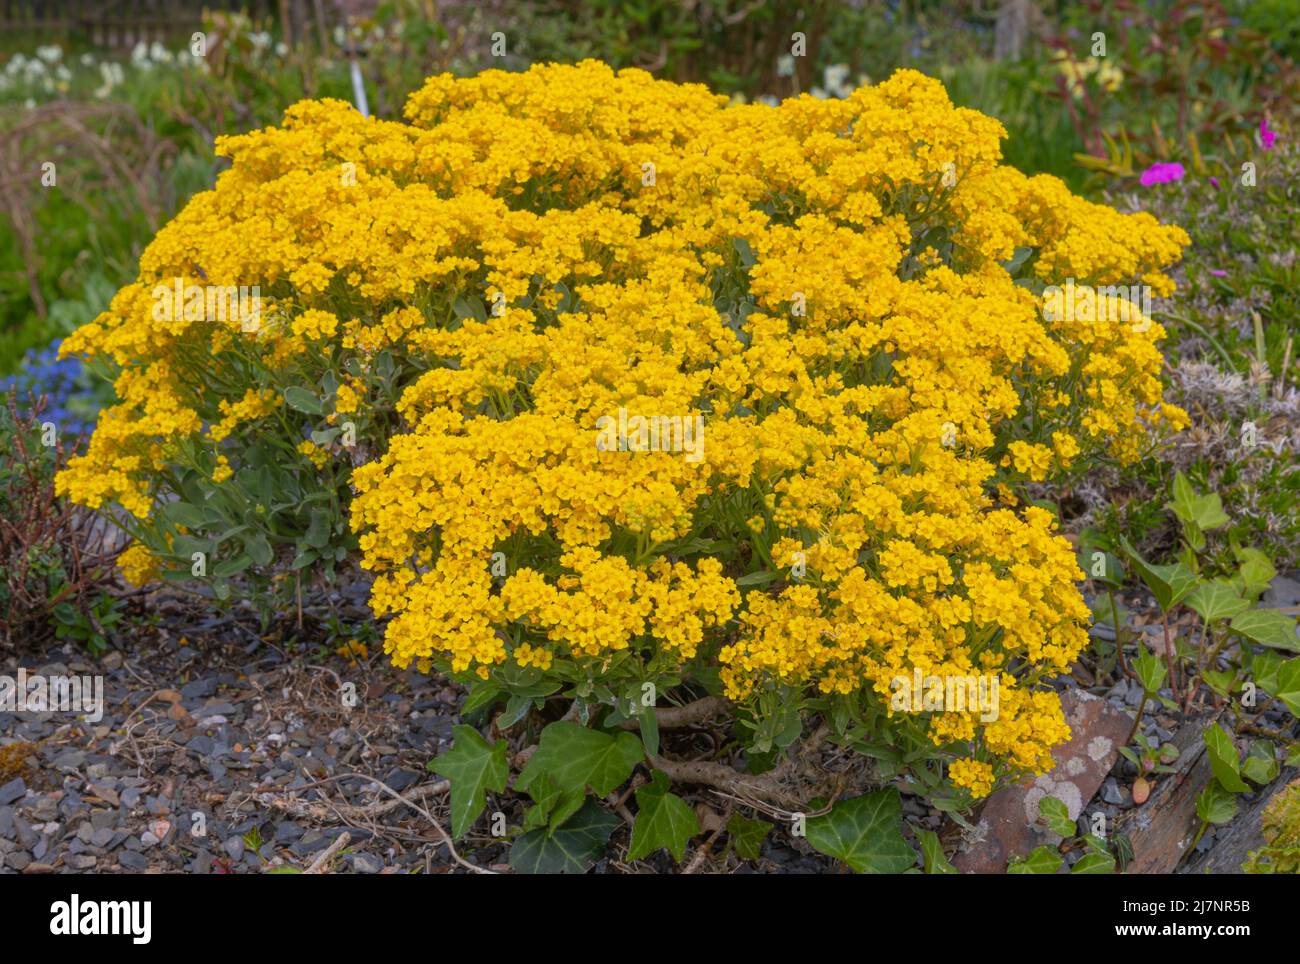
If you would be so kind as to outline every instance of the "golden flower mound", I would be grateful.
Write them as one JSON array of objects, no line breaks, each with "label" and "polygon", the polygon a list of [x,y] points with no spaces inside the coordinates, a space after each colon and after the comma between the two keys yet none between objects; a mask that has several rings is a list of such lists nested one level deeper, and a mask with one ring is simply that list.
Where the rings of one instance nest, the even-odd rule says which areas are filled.
[{"label": "golden flower mound", "polygon": [[[980,674],[1000,679],[1000,713],[986,722],[975,712],[930,713],[927,737],[949,755],[952,780],[982,795],[1004,774],[1050,767],[1050,748],[1068,734],[1057,699],[1039,681],[1066,669],[1086,643],[1075,556],[1045,509],[1016,507],[1013,488],[1107,459],[1130,461],[1186,416],[1161,401],[1159,327],[1122,304],[1114,321],[1044,317],[1043,285],[1144,285],[1168,295],[1167,268],[1188,240],[1181,230],[1074,198],[1059,180],[999,166],[1000,123],[950,103],[940,83],[910,70],[844,99],[733,106],[706,90],[592,63],[430,80],[407,104],[408,125],[365,119],[339,101],[297,104],[279,128],[220,141],[233,167],[164,229],[142,257],[141,278],[64,348],[116,362],[122,403],[102,417],[88,454],[60,476],[61,489],[87,505],[118,504],[145,521],[180,467],[228,479],[249,433],[284,434],[284,452],[308,473],[333,471],[279,402],[286,386],[332,390],[326,423],[353,417],[377,458],[352,472],[352,517],[395,664],[433,657],[487,679],[528,667],[573,683],[635,665],[644,678],[715,664],[728,697],[745,702],[782,687],[886,708],[896,676]],[[255,334],[232,319],[157,320],[155,285],[260,285],[264,314]],[[609,446],[608,426],[662,416],[660,437]]]}]

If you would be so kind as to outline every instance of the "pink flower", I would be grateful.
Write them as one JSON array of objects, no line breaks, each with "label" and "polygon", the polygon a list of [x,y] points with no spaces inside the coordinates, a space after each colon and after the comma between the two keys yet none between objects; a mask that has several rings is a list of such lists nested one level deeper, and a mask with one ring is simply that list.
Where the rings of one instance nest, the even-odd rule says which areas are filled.
[{"label": "pink flower", "polygon": [[1210,274],[1216,277],[1225,277],[1229,274],[1226,271],[1217,269],[1211,269]]},{"label": "pink flower", "polygon": [[1261,144],[1265,151],[1272,151],[1278,133],[1269,129],[1266,118],[1261,118],[1259,129]]},{"label": "pink flower", "polygon": [[1216,176],[1209,177],[1209,181],[1212,186],[1217,189],[1219,186],[1219,182]]},{"label": "pink flower", "polygon": [[1182,165],[1178,163],[1169,163],[1157,162],[1143,172],[1140,177],[1140,184],[1147,187],[1157,184],[1181,180],[1185,173]]}]

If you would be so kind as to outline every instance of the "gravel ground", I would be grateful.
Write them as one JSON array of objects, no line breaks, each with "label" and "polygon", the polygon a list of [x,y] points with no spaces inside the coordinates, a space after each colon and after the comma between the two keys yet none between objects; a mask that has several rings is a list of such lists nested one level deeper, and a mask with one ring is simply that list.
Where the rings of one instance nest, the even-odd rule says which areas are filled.
[{"label": "gravel ground", "polygon": [[[310,866],[345,831],[351,839],[326,865],[331,872],[388,873],[460,871],[445,847],[439,826],[448,826],[445,788],[425,765],[448,745],[463,691],[441,678],[394,670],[381,654],[354,662],[319,644],[294,646],[228,616],[201,621],[176,600],[152,600],[152,615],[131,631],[131,643],[96,659],[74,645],[0,659],[0,675],[103,675],[104,717],[92,723],[67,712],[0,712],[0,873],[113,872],[257,873]],[[777,830],[770,835],[761,860],[744,866],[735,856],[711,855],[698,872],[835,872],[837,865]],[[505,843],[487,835],[485,821],[456,847],[461,857],[479,867],[507,871]],[[627,833],[621,830],[595,872],[672,872],[666,853],[629,866],[617,858],[626,851]],[[509,795],[496,802],[513,826],[520,822],[523,803]],[[357,694],[351,709],[344,704],[348,684]]]}]

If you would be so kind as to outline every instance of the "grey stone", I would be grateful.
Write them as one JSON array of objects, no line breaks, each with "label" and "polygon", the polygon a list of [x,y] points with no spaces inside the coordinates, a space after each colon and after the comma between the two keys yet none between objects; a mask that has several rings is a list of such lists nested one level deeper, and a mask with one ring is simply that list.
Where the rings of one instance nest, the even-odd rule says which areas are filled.
[{"label": "grey stone", "polygon": [[84,764],[87,755],[84,751],[73,749],[67,749],[57,755],[51,762],[52,766],[62,769],[76,769],[80,767]]},{"label": "grey stone", "polygon": [[243,840],[237,836],[233,836],[226,840],[223,845],[224,852],[234,861],[239,861],[242,857],[245,850],[245,846]]},{"label": "grey stone", "polygon": [[1136,707],[1141,704],[1144,696],[1144,692],[1141,685],[1135,680],[1130,682],[1128,693],[1126,697],[1126,702],[1129,706]]},{"label": "grey stone", "polygon": [[24,797],[27,791],[26,785],[24,781],[21,777],[17,777],[0,787],[0,805],[8,805],[13,803]]},{"label": "grey stone", "polygon": [[148,860],[141,854],[133,850],[124,849],[119,852],[117,859],[120,865],[126,869],[143,871],[149,867]]},{"label": "grey stone", "polygon": [[117,824],[117,815],[115,811],[107,810],[95,812],[91,817],[91,825],[96,830],[113,827]]},{"label": "grey stone", "polygon": [[13,837],[15,832],[14,816],[12,807],[8,806],[0,806],[0,837],[7,838]]},{"label": "grey stone", "polygon": [[1114,777],[1108,777],[1103,783],[1101,790],[1101,794],[1102,800],[1106,803],[1114,805],[1121,805],[1125,798]]},{"label": "grey stone", "polygon": [[288,843],[297,840],[303,836],[303,828],[289,821],[283,821],[276,824],[274,836],[275,841],[279,843]]},{"label": "grey stone", "polygon": [[182,686],[180,690],[183,699],[197,699],[211,697],[216,691],[218,684],[217,678],[200,678],[189,682]]},{"label": "grey stone", "polygon": [[352,856],[352,862],[353,868],[357,873],[370,874],[378,873],[382,870],[383,864],[378,858],[366,853],[357,853]]},{"label": "grey stone", "polygon": [[401,792],[409,787],[418,781],[419,775],[410,771],[398,769],[393,769],[386,777],[384,782],[396,792]]},{"label": "grey stone", "polygon": [[30,864],[32,859],[30,855],[22,851],[17,851],[7,855],[4,860],[4,864],[11,869],[17,871],[22,871]]},{"label": "grey stone", "polygon": [[17,842],[25,849],[31,850],[38,843],[39,836],[23,818],[15,814],[13,819]]}]

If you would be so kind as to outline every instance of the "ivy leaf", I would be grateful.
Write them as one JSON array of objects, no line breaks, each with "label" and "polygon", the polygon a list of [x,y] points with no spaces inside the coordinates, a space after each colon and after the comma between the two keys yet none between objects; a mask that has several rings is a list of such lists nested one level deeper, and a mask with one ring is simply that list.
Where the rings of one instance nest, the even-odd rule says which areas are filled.
[{"label": "ivy leaf", "polygon": [[1275,680],[1271,686],[1267,685],[1257,676],[1259,686],[1283,702],[1294,716],[1300,717],[1300,658],[1293,658],[1283,662],[1277,667]]},{"label": "ivy leaf", "polygon": [[1115,859],[1107,853],[1092,852],[1085,855],[1072,866],[1069,874],[1111,874],[1115,872]]},{"label": "ivy leaf", "polygon": [[1196,801],[1196,813],[1201,820],[1214,824],[1222,824],[1230,822],[1235,816],[1237,811],[1237,802],[1235,796],[1224,788],[1216,781],[1211,781],[1202,792]]},{"label": "ivy leaf", "polygon": [[284,401],[290,408],[303,413],[313,415],[322,415],[324,410],[321,400],[318,396],[304,388],[297,386],[291,386],[284,390]]},{"label": "ivy leaf", "polygon": [[1091,546],[1083,546],[1076,555],[1078,564],[1088,578],[1097,580],[1107,586],[1118,589],[1123,586],[1125,575],[1123,567],[1119,559],[1110,553]]},{"label": "ivy leaf", "polygon": [[1203,737],[1210,759],[1212,770],[1219,783],[1227,790],[1235,793],[1248,792],[1250,788],[1241,778],[1238,754],[1230,735],[1218,724],[1213,724],[1204,730]]},{"label": "ivy leaf", "polygon": [[1223,510],[1219,495],[1213,492],[1203,495],[1197,495],[1182,472],[1177,472],[1172,488],[1172,501],[1165,506],[1172,510],[1182,522],[1197,526],[1201,530],[1210,530],[1228,523],[1230,519]]},{"label": "ivy leaf", "polygon": [[508,860],[511,867],[518,872],[529,874],[584,873],[602,856],[613,831],[621,822],[618,817],[606,811],[593,800],[588,800],[567,823],[557,828],[532,830],[518,838],[511,847]]},{"label": "ivy leaf", "polygon": [[1242,772],[1247,779],[1261,786],[1272,782],[1279,772],[1279,767],[1274,748],[1271,742],[1264,740],[1256,740],[1252,744],[1242,765]]},{"label": "ivy leaf", "polygon": [[1256,608],[1240,613],[1229,624],[1233,631],[1259,644],[1292,652],[1300,652],[1300,640],[1297,636],[1296,627],[1296,620],[1275,609],[1265,608]]},{"label": "ivy leaf", "polygon": [[938,835],[932,831],[917,828],[916,833],[921,846],[924,873],[929,874],[955,874],[959,871],[949,862],[944,853]]},{"label": "ivy leaf", "polygon": [[1139,652],[1134,661],[1134,669],[1145,692],[1149,694],[1158,692],[1164,685],[1167,675],[1167,668],[1160,658],[1153,653],[1145,646],[1139,646]]},{"label": "ivy leaf", "polygon": [[435,758],[427,767],[451,782],[451,809],[453,838],[459,838],[469,829],[482,813],[486,804],[486,790],[500,792],[505,790],[509,774],[506,740],[499,740],[492,746],[472,727],[463,724],[453,727],[454,742],[451,749]]},{"label": "ivy leaf", "polygon": [[1048,846],[1041,846],[1036,848],[1026,857],[1022,860],[1015,861],[1008,866],[1007,873],[1012,874],[1054,874],[1058,872],[1063,864],[1063,859],[1057,850]]},{"label": "ivy leaf", "polygon": [[729,845],[741,859],[756,860],[760,857],[761,844],[773,827],[766,821],[748,818],[734,812],[728,821],[726,829],[729,837]]},{"label": "ivy leaf", "polygon": [[654,770],[651,783],[637,789],[635,795],[639,809],[634,822],[628,854],[628,860],[640,859],[661,848],[666,848],[677,862],[682,861],[688,840],[701,831],[694,810],[680,798],[669,791],[669,781],[663,773]]},{"label": "ivy leaf", "polygon": [[627,780],[636,765],[644,759],[644,752],[637,736],[625,731],[614,735],[591,729],[569,721],[558,721],[547,726],[542,732],[538,748],[519,775],[516,786],[526,793],[540,774],[547,773],[561,792],[584,790],[589,786],[597,796],[605,796]]},{"label": "ivy leaf", "polygon": [[1162,610],[1167,612],[1191,592],[1196,586],[1199,580],[1195,572],[1182,562],[1166,565],[1155,565],[1147,563],[1124,537],[1120,537],[1121,547],[1132,560],[1142,580],[1156,598]]},{"label": "ivy leaf", "polygon": [[1076,831],[1075,821],[1070,818],[1067,805],[1058,798],[1051,796],[1045,796],[1039,800],[1039,813],[1053,832],[1063,837],[1073,837]]},{"label": "ivy leaf", "polygon": [[1268,588],[1277,571],[1267,556],[1260,550],[1248,547],[1236,551],[1240,565],[1235,581],[1239,582],[1244,595],[1255,599]]},{"label": "ivy leaf", "polygon": [[1230,581],[1218,579],[1213,581],[1201,583],[1187,598],[1186,602],[1207,622],[1234,617],[1251,608],[1251,602],[1241,597],[1239,590]]},{"label": "ivy leaf", "polygon": [[901,801],[897,790],[890,787],[853,798],[839,800],[829,813],[808,819],[806,827],[808,843],[820,852],[841,860],[858,873],[902,873],[915,864],[916,855],[901,833]]}]

